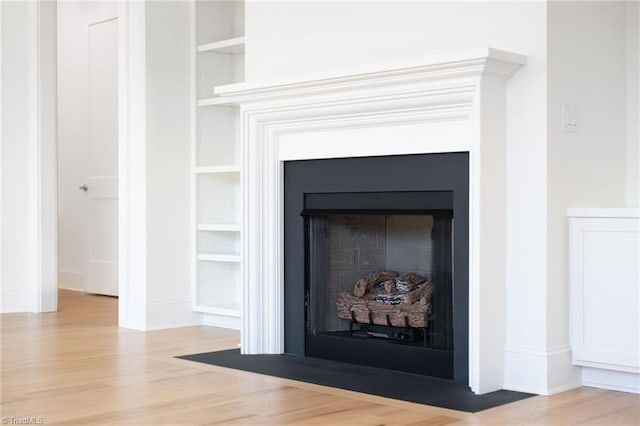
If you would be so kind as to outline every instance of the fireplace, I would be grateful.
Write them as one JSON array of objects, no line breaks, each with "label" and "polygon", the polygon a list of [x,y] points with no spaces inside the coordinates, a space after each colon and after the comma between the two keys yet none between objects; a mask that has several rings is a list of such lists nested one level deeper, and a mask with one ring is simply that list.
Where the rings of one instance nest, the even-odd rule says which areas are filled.
[{"label": "fireplace", "polygon": [[468,153],[463,153],[434,154],[295,161],[285,163],[285,352],[294,354],[414,373],[468,382]]},{"label": "fireplace", "polygon": [[[468,193],[453,188],[454,232],[453,309],[463,312],[453,317],[453,380],[467,381],[473,392],[482,394],[504,388],[506,377],[538,381],[545,363],[538,361],[538,352],[507,345],[507,330],[518,329],[507,315],[506,261],[507,191],[506,144],[507,82],[526,61],[525,56],[489,48],[484,48],[355,69],[286,78],[269,82],[255,82],[216,88],[217,102],[239,105],[242,161],[241,196],[243,213],[241,227],[243,288],[241,350],[243,354],[305,354],[305,261],[289,262],[294,257],[305,257],[304,194],[325,193],[443,191],[431,176],[447,176],[448,159],[428,167],[406,165],[406,161],[371,172],[355,166],[338,181],[331,169],[323,169],[318,165],[324,160],[344,161],[380,158],[391,160],[402,157],[409,162],[424,155],[467,156],[468,165],[459,176]],[[318,168],[314,180],[304,188],[296,188],[288,173],[302,163]],[[469,284],[463,297],[457,268],[463,268]],[[407,176],[402,185],[390,184],[386,177],[399,174]],[[538,368],[526,372],[520,367],[533,357]],[[467,244],[467,262],[457,251]],[[328,190],[324,185],[328,181],[335,185]],[[463,328],[463,322],[468,327],[466,340]],[[371,186],[363,190],[363,179]],[[469,240],[458,242],[465,234]]]}]

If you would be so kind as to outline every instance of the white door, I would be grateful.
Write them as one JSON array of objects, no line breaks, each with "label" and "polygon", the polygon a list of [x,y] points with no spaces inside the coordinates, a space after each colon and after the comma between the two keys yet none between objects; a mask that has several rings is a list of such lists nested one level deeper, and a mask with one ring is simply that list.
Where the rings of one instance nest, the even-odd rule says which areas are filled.
[{"label": "white door", "polygon": [[88,197],[88,238],[87,291],[93,293],[118,296],[118,121],[117,40],[117,18],[89,25],[89,56],[90,100],[89,171],[85,189]]}]

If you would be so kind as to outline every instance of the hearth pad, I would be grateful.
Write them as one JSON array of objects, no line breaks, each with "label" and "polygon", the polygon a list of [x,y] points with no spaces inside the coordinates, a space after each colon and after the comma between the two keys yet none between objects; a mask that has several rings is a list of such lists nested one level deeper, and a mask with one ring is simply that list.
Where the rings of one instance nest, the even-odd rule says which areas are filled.
[{"label": "hearth pad", "polygon": [[476,412],[535,396],[532,394],[502,390],[482,395],[475,395],[466,385],[447,380],[407,373],[319,359],[284,354],[280,355],[241,355],[238,349],[220,351],[181,356],[177,357],[181,359],[245,371],[353,391],[427,405],[468,412]]}]

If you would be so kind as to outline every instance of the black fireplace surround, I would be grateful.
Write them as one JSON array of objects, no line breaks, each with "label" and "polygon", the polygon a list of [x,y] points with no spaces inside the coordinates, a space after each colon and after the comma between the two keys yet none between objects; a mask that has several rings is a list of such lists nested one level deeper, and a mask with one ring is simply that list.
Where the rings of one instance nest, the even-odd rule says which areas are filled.
[{"label": "black fireplace surround", "polygon": [[[429,154],[292,161],[284,162],[284,260],[284,285],[285,353],[339,361],[450,379],[462,383],[468,383],[468,278],[469,166],[468,153]],[[313,252],[315,245],[310,245],[310,230],[319,223],[321,228],[332,218],[370,219],[401,218],[405,216],[433,218],[434,231],[449,233],[447,258],[451,259],[441,275],[447,279],[434,282],[434,306],[439,315],[434,315],[428,330],[447,335],[447,341],[443,343],[429,334],[429,341],[441,343],[427,345],[427,332],[424,338],[425,344],[398,342],[387,339],[355,337],[346,332],[320,333],[310,330],[310,322],[315,321],[316,297],[310,286],[314,281]],[[449,312],[446,316],[441,315],[445,306]]]}]

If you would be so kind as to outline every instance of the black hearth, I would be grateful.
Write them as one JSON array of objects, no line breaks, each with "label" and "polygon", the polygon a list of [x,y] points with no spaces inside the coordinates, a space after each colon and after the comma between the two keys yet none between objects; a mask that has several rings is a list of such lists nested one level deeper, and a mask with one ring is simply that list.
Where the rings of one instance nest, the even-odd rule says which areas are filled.
[{"label": "black hearth", "polygon": [[[467,383],[468,377],[468,155],[463,153],[297,161],[285,162],[285,353],[334,360],[445,378]],[[369,283],[361,293],[354,289],[355,283]]]}]

